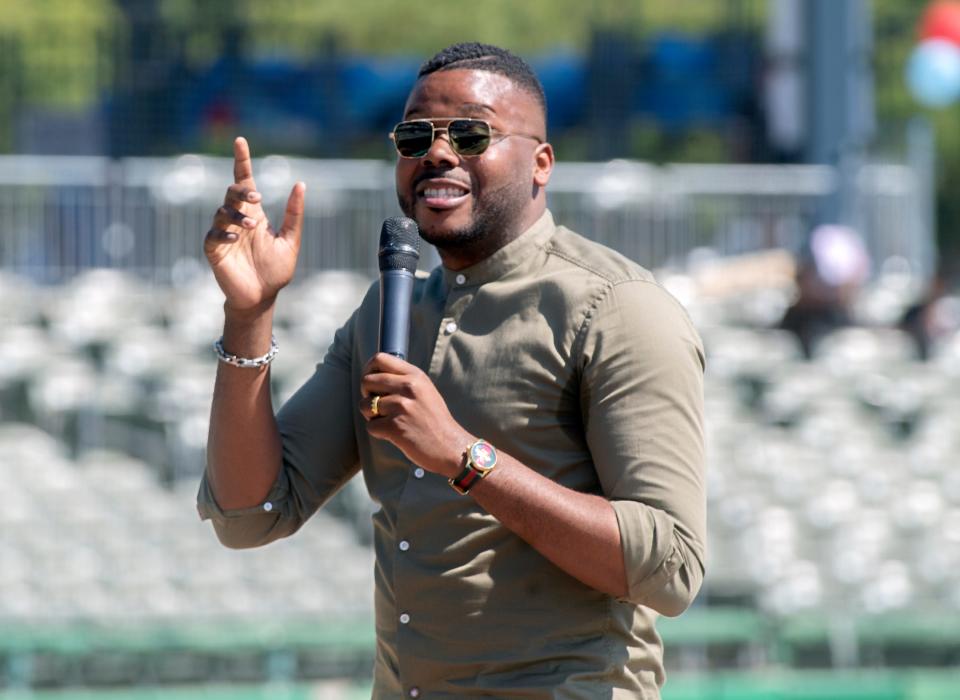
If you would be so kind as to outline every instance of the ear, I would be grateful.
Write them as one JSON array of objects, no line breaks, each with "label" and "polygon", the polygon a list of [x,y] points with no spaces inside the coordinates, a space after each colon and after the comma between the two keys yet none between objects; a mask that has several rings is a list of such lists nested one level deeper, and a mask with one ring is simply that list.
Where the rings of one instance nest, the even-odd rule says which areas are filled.
[{"label": "ear", "polygon": [[544,187],[548,184],[555,160],[554,152],[550,143],[544,143],[537,146],[534,156],[534,163],[533,180],[535,185],[540,188]]}]

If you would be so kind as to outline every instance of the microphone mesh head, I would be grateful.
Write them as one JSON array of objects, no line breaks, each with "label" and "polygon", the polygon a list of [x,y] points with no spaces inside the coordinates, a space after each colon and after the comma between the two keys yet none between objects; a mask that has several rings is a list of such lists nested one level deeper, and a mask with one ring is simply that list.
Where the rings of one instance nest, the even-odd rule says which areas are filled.
[{"label": "microphone mesh head", "polygon": [[381,230],[378,257],[380,271],[393,270],[406,270],[410,272],[415,272],[419,257],[419,248],[420,238],[417,224],[410,218],[400,216],[388,218],[384,221]]}]

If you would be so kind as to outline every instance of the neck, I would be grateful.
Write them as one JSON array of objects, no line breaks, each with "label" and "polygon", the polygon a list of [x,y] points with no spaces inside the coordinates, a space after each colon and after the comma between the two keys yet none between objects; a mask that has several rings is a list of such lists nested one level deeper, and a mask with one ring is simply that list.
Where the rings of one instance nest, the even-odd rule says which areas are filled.
[{"label": "neck", "polygon": [[537,202],[535,206],[529,208],[511,225],[505,225],[495,230],[489,231],[479,239],[460,245],[436,246],[443,266],[447,269],[453,271],[459,271],[480,263],[517,238],[530,228],[542,215],[546,209],[545,202]]}]

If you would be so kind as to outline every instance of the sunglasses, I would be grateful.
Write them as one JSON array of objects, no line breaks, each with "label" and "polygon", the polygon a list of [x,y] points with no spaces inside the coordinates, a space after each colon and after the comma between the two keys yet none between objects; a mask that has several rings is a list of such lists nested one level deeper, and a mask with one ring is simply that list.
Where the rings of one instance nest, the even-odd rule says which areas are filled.
[{"label": "sunglasses", "polygon": [[451,148],[460,156],[478,156],[485,152],[492,143],[513,136],[532,139],[543,144],[543,139],[537,136],[527,134],[503,132],[491,127],[489,123],[483,120],[470,118],[437,119],[448,123],[445,127],[434,126],[433,120],[423,119],[404,121],[395,126],[390,136],[400,156],[406,158],[420,158],[426,155],[440,132],[446,132]]}]

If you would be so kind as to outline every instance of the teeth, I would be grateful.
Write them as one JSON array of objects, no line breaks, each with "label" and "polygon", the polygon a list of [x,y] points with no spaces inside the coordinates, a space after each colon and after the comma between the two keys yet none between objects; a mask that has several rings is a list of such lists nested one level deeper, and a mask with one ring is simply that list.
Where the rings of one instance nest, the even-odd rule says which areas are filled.
[{"label": "teeth", "polygon": [[428,198],[454,198],[465,194],[465,191],[458,188],[428,188],[424,190],[424,196]]}]

